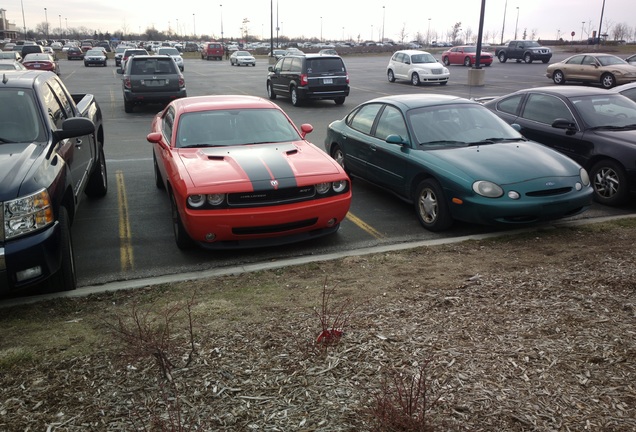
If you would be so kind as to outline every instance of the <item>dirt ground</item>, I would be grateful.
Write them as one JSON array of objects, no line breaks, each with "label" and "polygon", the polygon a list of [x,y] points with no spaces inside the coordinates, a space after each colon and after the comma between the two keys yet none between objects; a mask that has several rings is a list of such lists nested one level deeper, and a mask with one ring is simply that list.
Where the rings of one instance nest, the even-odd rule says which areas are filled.
[{"label": "dirt ground", "polygon": [[[504,431],[636,431],[636,218],[613,222],[543,230],[514,236],[349,258],[341,260],[79,298],[57,300],[0,310],[0,431],[363,431],[367,430]],[[318,339],[324,328],[342,331],[342,338]],[[390,426],[388,420],[411,419],[409,427]],[[392,399],[398,390],[408,393],[420,399]],[[410,417],[404,414],[403,405],[415,408]]]}]

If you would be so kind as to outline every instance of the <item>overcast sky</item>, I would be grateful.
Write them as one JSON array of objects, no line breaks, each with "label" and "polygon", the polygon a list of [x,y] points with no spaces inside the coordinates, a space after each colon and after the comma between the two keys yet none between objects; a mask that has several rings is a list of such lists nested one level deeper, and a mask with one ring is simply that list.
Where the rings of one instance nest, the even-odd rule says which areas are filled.
[{"label": "overcast sky", "polygon": [[[220,37],[222,25],[225,38],[239,37],[244,20],[250,34],[269,39],[272,2],[274,27],[279,26],[279,34],[292,38],[313,37],[329,40],[380,40],[383,32],[385,38],[399,41],[403,32],[408,40],[416,39],[418,33],[426,40],[430,27],[431,40],[437,39],[444,40],[456,22],[461,22],[461,29],[477,35],[482,0],[451,0],[431,2],[413,1],[392,2],[379,0],[320,0],[316,2],[293,0],[235,0],[217,3],[189,0],[166,2],[162,0],[60,0],[51,2],[30,0],[5,0],[0,5],[4,9],[8,20],[20,28],[35,29],[37,25],[48,21],[50,32],[54,33],[61,25],[62,29],[83,27],[103,32],[139,33],[150,27],[180,35],[206,34]],[[484,33],[488,42],[500,42],[505,20],[504,40],[513,39],[516,27],[519,39],[527,29],[528,39],[534,33],[536,38],[554,39],[558,36],[570,40],[572,31],[576,33],[573,39],[587,38],[592,30],[598,30],[604,0],[486,0]],[[606,0],[602,27],[624,24],[632,28],[636,28],[636,2],[632,0]]]}]

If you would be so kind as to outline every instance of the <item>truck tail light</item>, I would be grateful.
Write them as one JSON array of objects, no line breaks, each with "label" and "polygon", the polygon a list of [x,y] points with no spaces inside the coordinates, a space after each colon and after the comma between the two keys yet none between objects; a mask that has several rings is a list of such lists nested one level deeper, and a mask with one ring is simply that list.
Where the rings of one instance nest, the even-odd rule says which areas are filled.
[{"label": "truck tail light", "polygon": [[185,81],[183,76],[180,76],[179,79],[179,86],[180,88],[184,88],[185,86]]},{"label": "truck tail light", "polygon": [[349,77],[348,72],[345,77],[347,85],[348,83],[349,85],[350,80],[349,82]]},{"label": "truck tail light", "polygon": [[132,86],[131,85],[130,77],[128,76],[124,76],[123,80],[123,84],[126,89],[131,89]]},{"label": "truck tail light", "polygon": [[307,85],[308,83],[308,78],[307,74],[301,74],[300,77],[300,85],[303,86]]}]

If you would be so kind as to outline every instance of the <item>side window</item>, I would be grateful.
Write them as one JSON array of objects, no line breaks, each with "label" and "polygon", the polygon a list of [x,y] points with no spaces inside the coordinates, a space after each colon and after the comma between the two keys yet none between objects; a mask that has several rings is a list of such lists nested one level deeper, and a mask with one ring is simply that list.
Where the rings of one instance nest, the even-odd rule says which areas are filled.
[{"label": "side window", "polygon": [[634,101],[636,101],[636,88],[630,88],[632,89],[628,89],[622,92],[623,95],[633,100]]},{"label": "side window", "polygon": [[567,64],[581,64],[583,60],[584,56],[583,55],[579,55],[571,58],[571,59],[567,61]]},{"label": "side window", "polygon": [[70,97],[66,92],[60,85],[58,81],[54,80],[49,80],[48,82],[64,111],[64,114],[66,118],[72,117],[74,115],[73,110],[73,104],[71,101]]},{"label": "side window", "polygon": [[350,126],[352,128],[368,135],[370,135],[373,124],[376,117],[378,113],[382,106],[381,104],[371,104],[363,107],[358,111],[351,121]]},{"label": "side window", "polygon": [[526,119],[535,121],[546,124],[552,124],[556,118],[561,118],[574,122],[573,116],[566,105],[559,99],[550,95],[534,94],[528,98],[523,112],[522,117]]},{"label": "side window", "polygon": [[62,128],[62,122],[66,119],[66,115],[63,109],[59,103],[52,90],[47,84],[42,86],[42,95],[44,103],[47,110],[49,124],[53,130]]},{"label": "side window", "polygon": [[401,136],[403,140],[408,140],[408,134],[405,122],[400,111],[394,107],[390,106],[386,106],[380,117],[375,131],[374,136],[385,141],[389,135],[395,134]]},{"label": "side window", "polygon": [[292,61],[290,69],[291,72],[301,72],[302,70],[302,60],[299,58],[293,58]]},{"label": "side window", "polygon": [[292,59],[290,58],[284,58],[282,64],[281,71],[284,72],[289,72],[291,69],[291,65]]},{"label": "side window", "polygon": [[522,99],[522,95],[517,95],[505,99],[501,101],[497,104],[497,108],[499,111],[514,115],[519,115],[519,111],[520,105]]},{"label": "side window", "polygon": [[162,121],[162,134],[163,132],[165,142],[169,145],[171,145],[172,136],[172,132],[174,121],[174,111],[172,107],[165,111]]}]

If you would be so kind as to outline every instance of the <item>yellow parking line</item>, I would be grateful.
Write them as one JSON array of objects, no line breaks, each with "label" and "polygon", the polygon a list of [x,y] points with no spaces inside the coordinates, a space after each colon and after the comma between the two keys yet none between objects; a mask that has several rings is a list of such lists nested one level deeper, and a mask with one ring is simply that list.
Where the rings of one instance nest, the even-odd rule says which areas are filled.
[{"label": "yellow parking line", "polygon": [[131,239],[131,232],[129,220],[129,215],[126,191],[124,180],[124,176],[122,171],[117,171],[116,174],[118,198],[119,229],[120,245],[120,263],[122,271],[132,270],[134,266],[133,249]]},{"label": "yellow parking line", "polygon": [[354,215],[350,211],[345,218],[349,219],[352,222],[357,226],[372,236],[378,239],[386,237],[382,234],[369,225]]}]

